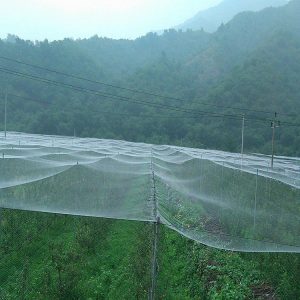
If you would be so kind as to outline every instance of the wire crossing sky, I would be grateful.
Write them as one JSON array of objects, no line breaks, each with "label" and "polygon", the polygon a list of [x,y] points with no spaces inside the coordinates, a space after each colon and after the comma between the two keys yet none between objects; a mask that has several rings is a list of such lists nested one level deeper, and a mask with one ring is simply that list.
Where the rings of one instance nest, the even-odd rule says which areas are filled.
[{"label": "wire crossing sky", "polygon": [[34,135],[9,132],[7,138],[0,132],[0,200],[0,207],[14,209],[86,216],[154,222],[159,218],[163,224],[189,238],[210,246],[222,249],[251,252],[300,252],[300,238],[299,234],[300,222],[300,162],[299,158],[283,157],[276,157],[274,167],[270,169],[270,157],[263,155],[244,155],[210,150],[206,150],[120,141],[56,136]]},{"label": "wire crossing sky", "polygon": [[25,1],[21,0],[13,0],[9,1],[1,1],[0,20],[0,37],[5,38],[8,33],[17,35],[22,38],[32,40],[44,40],[45,38],[52,40],[63,39],[67,37],[76,38],[87,38],[96,35],[113,38],[124,38],[132,39],[146,34],[151,31],[171,28],[183,22],[193,16],[199,11],[218,4],[221,0],[111,0],[29,0]]}]

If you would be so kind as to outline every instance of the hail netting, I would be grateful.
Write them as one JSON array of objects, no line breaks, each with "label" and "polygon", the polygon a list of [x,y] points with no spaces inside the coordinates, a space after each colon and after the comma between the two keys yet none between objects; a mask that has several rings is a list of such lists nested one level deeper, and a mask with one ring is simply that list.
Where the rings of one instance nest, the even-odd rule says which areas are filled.
[{"label": "hail netting", "polygon": [[[224,249],[242,251],[300,252],[300,160],[296,158],[277,157],[273,169],[269,168],[270,157],[256,154],[246,155],[241,159],[240,155],[224,152],[166,146],[159,146],[121,141],[77,138],[9,133],[7,139],[0,138],[0,206],[6,208],[68,214],[155,222],[158,214],[162,223],[190,238],[210,246]],[[153,188],[153,171],[155,186]]]}]

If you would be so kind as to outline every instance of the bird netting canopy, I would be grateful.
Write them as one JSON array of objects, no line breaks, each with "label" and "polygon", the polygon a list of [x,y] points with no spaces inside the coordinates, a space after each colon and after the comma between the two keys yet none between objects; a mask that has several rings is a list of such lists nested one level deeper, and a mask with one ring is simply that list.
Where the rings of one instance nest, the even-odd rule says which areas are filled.
[{"label": "bird netting canopy", "polygon": [[300,252],[300,162],[298,158],[276,157],[274,168],[270,168],[270,157],[258,154],[244,155],[223,152],[168,146],[162,146],[122,141],[9,133],[6,139],[0,137],[0,207],[5,208],[66,214],[154,222],[159,221],[189,238],[220,249],[255,252]]}]

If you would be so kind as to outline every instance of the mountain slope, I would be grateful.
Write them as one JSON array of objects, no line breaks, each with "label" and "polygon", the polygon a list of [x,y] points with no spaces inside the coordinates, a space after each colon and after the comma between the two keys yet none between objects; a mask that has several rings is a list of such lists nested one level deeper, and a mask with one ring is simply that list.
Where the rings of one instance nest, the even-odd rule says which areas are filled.
[{"label": "mountain slope", "polygon": [[285,4],[289,1],[287,0],[229,0],[224,0],[218,5],[209,9],[200,12],[192,18],[188,20],[184,23],[176,27],[178,29],[188,30],[186,29],[198,30],[202,29],[207,32],[215,32],[222,23],[226,23],[232,19],[236,15],[241,12],[248,11],[258,11],[263,9],[267,7],[275,7],[280,6]]},{"label": "mountain slope", "polygon": [[[288,125],[284,122],[300,124],[300,119],[297,113],[300,109],[299,96],[300,98],[300,39],[298,35],[292,34],[285,32],[275,34],[269,39],[257,50],[241,65],[236,68],[221,82],[210,91],[206,101],[218,105],[238,107],[246,107],[255,111],[270,111],[274,114],[256,113],[249,113],[249,117],[256,116],[259,118],[266,118],[270,120],[274,117],[275,112],[279,113],[278,117],[282,122],[281,127],[277,129],[276,143],[277,153],[284,153],[290,155],[300,155],[300,136],[298,132],[299,128]],[[271,145],[271,135],[270,122],[254,122],[256,121],[247,120],[247,128],[245,132],[245,145],[247,149],[258,150],[266,153],[270,153]],[[226,142],[221,131],[214,137],[221,141],[220,145]],[[234,113],[234,110],[229,109],[221,111],[228,114]],[[231,137],[231,135],[224,125],[224,132]],[[239,136],[239,127],[234,129]]]},{"label": "mountain slope", "polygon": [[205,47],[190,59],[186,59],[182,65],[182,71],[186,74],[183,76],[189,76],[190,81],[195,89],[202,91],[215,84],[225,76],[235,67],[243,63],[255,50],[264,45],[267,40],[271,38],[274,34],[281,32],[292,32],[296,35],[300,35],[300,0],[295,0],[282,7],[265,9],[259,12],[245,12],[238,15],[225,25],[221,26],[216,33],[211,34],[206,47]]},{"label": "mountain slope", "polygon": [[[106,40],[97,38],[80,41],[67,40],[54,43],[41,43],[36,45],[20,40],[15,43],[0,42],[0,55],[14,57],[18,59],[94,79],[108,82],[139,90],[147,90],[183,99],[184,101],[139,94],[63,77],[59,75],[14,64],[1,62],[6,67],[70,84],[116,95],[122,96],[122,100],[89,93],[85,93],[9,75],[0,72],[0,88],[8,87],[10,93],[25,96],[33,101],[23,101],[11,95],[8,99],[8,129],[48,134],[61,134],[72,135],[75,129],[78,136],[90,136],[152,142],[157,143],[182,143],[188,146],[209,147],[239,152],[240,144],[241,119],[235,120],[209,117],[202,114],[196,118],[176,110],[167,110],[139,103],[147,101],[153,104],[177,106],[197,112],[211,112],[241,116],[241,111],[203,105],[202,102],[229,107],[245,107],[257,110],[265,110],[273,112],[293,114],[300,109],[298,102],[299,97],[300,49],[300,0],[295,0],[283,7],[266,9],[256,13],[249,12],[240,14],[213,34],[207,34],[200,31],[194,32],[183,32],[169,31],[162,36],[150,35],[134,42]],[[245,143],[247,151],[263,151],[269,154],[270,138],[270,121],[265,121],[261,124],[249,121]],[[277,148],[282,154],[300,155],[300,132],[294,128],[281,127],[285,131]],[[281,121],[300,122],[298,116],[280,117]],[[269,120],[274,115],[253,113],[249,115]]]}]

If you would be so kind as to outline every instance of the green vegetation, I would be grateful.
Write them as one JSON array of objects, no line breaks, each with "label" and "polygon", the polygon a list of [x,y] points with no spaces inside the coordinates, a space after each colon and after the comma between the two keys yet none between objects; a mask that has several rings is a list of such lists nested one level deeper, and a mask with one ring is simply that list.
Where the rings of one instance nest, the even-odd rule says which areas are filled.
[{"label": "green vegetation", "polygon": [[300,275],[299,270],[300,262],[299,255],[275,254],[242,254],[217,250],[203,246],[178,235],[172,231],[162,227],[161,233],[160,256],[159,292],[162,299],[276,299],[271,297],[273,295],[279,299],[298,299],[300,295],[300,291],[297,283]]},{"label": "green vegetation", "polygon": [[[276,154],[300,156],[300,127],[283,126],[285,121],[299,124],[300,70],[300,1],[294,0],[284,7],[255,13],[243,13],[211,35],[202,31],[178,32],[174,30],[167,31],[161,36],[151,33],[134,41],[105,39],[96,36],[89,39],[33,42],[9,36],[7,40],[0,40],[0,55],[83,77],[136,89],[147,90],[186,100],[184,102],[124,91],[74,79],[0,59],[0,68],[7,68],[61,82],[100,91],[160,104],[174,105],[193,110],[226,114],[243,114],[231,107],[245,107],[253,110],[277,112],[282,125],[277,131]],[[0,209],[0,299],[147,299],[150,282],[153,229],[151,224],[78,217],[64,216]],[[0,89],[8,88],[8,129],[46,134],[73,135],[75,129],[77,136],[122,139],[133,141],[176,144],[236,151],[240,149],[241,120],[203,116],[188,119],[183,112],[165,110],[78,92],[0,72]],[[197,244],[160,225],[159,259],[157,295],[159,299],[273,299],[300,299],[300,256],[291,254],[248,254],[219,251]],[[247,111],[246,115],[245,150],[270,153],[271,130],[269,119],[259,123],[250,117],[271,119],[274,115]],[[171,212],[181,221],[187,215],[192,216],[193,223],[199,223],[199,217],[193,206],[186,205],[184,211],[176,204]],[[136,198],[138,192],[128,186],[126,197]],[[290,196],[278,188],[276,194],[287,201]],[[209,208],[200,206],[196,210],[204,213]],[[167,189],[157,186],[162,189],[161,195],[167,195]],[[165,197],[161,202],[161,208],[167,205]],[[204,101],[218,107],[203,105]],[[271,228],[272,224],[267,224],[264,229]],[[239,230],[238,226],[227,230]],[[73,179],[79,178],[74,171]],[[73,195],[79,199],[83,195]],[[22,188],[17,192],[22,195]]]},{"label": "green vegetation", "polygon": [[300,241],[298,232],[300,227],[299,217],[300,211],[298,200],[300,195],[298,190],[276,180],[272,180],[265,177],[230,168],[205,160],[200,161],[195,159],[178,166],[172,166],[172,171],[164,180],[156,179],[156,190],[160,214],[165,220],[180,232],[190,238],[221,249],[247,251],[291,251],[292,246],[299,245]]},{"label": "green vegetation", "polygon": [[142,299],[146,298],[150,280],[148,269],[150,262],[151,246],[151,225],[147,224],[105,220],[103,219],[53,215],[29,212],[1,210],[0,261],[0,299]]},{"label": "green vegetation", "polygon": [[[0,299],[147,299],[150,282],[151,257],[153,233],[153,226],[146,223],[107,220],[103,219],[53,215],[41,213],[16,211],[1,209],[0,244]],[[277,299],[298,299],[300,295],[298,281],[300,274],[300,262],[299,255],[275,254],[242,254],[217,250],[195,243],[161,225],[159,232],[157,299],[260,299],[267,299],[268,294],[276,295]]]}]

